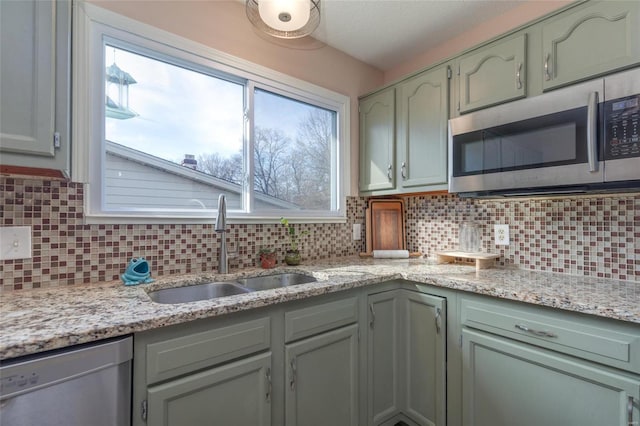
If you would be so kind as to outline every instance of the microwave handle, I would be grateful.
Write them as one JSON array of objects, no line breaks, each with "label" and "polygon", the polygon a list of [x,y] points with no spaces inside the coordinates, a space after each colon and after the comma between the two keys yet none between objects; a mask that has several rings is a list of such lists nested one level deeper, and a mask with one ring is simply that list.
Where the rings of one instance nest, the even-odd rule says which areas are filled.
[{"label": "microwave handle", "polygon": [[587,154],[590,172],[598,172],[597,144],[598,100],[598,92],[591,92],[589,95],[587,110]]}]

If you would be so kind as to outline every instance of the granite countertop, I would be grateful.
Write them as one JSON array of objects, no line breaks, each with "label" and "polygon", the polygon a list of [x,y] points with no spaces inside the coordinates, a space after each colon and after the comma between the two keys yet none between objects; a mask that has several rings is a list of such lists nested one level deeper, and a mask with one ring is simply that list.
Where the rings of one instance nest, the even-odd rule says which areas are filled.
[{"label": "granite countertop", "polygon": [[[440,287],[524,302],[640,324],[640,283],[588,277],[510,269],[488,269],[477,272],[472,265],[437,265],[425,259],[393,260],[347,258],[338,260],[310,263],[293,268],[285,267],[271,270],[251,269],[223,276],[212,274],[186,275],[161,277],[151,284],[128,287],[119,282],[17,291],[0,294],[0,360],[186,322],[190,321],[374,284],[400,278]],[[173,286],[223,280],[257,274],[266,275],[284,271],[312,274],[318,282],[209,300],[180,304],[158,304],[151,301],[146,291]]]}]

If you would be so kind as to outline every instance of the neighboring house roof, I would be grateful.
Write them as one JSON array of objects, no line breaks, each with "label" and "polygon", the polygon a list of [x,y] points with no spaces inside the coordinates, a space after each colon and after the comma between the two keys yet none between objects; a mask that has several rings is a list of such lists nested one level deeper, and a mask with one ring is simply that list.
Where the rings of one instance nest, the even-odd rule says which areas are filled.
[{"label": "neighboring house roof", "polygon": [[[200,171],[195,170],[161,158],[117,143],[106,139],[105,144],[106,153],[120,157],[164,172],[173,174],[189,180],[213,186],[223,192],[228,192],[236,194],[242,194],[242,185],[222,179]],[[256,192],[255,195],[256,199],[277,208],[286,209],[300,209],[298,205],[271,196]]]}]

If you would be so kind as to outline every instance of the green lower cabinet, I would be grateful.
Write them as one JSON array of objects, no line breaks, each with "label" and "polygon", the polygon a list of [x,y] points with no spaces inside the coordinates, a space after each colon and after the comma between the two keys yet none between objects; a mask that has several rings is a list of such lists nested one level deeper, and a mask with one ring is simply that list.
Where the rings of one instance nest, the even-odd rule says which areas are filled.
[{"label": "green lower cabinet", "polygon": [[423,426],[443,426],[447,423],[445,418],[446,398],[446,299],[409,290],[399,289],[370,295],[368,299],[369,308],[368,357],[368,425],[381,425],[394,424],[399,415],[411,420],[411,424]]},{"label": "green lower cabinet", "polygon": [[368,296],[368,320],[367,357],[368,367],[367,371],[368,413],[367,425],[379,425],[396,415],[400,409],[398,392],[399,388],[398,384],[399,376],[398,370],[400,346],[399,331],[399,301],[400,290],[392,290]]},{"label": "green lower cabinet", "polygon": [[553,425],[608,426],[625,426],[636,424],[639,419],[640,377],[541,349],[533,346],[486,333],[463,329],[463,425],[468,426],[530,426]]},{"label": "green lower cabinet", "polygon": [[242,426],[267,426],[271,424],[271,353],[266,353],[190,375],[148,388],[148,413],[147,424],[157,426],[203,426],[207,425]]},{"label": "green lower cabinet", "polygon": [[444,298],[428,295],[404,289],[401,293],[401,311],[405,316],[402,328],[404,332],[401,346],[404,352],[400,366],[405,392],[403,399],[402,411],[418,425],[431,426],[443,426],[447,423],[445,418],[446,396],[446,302]]},{"label": "green lower cabinet", "polygon": [[[285,398],[285,424],[289,426],[325,426],[329,425],[358,426],[358,325],[354,324],[286,345],[285,350],[286,367]],[[243,423],[248,426],[255,423]]]}]

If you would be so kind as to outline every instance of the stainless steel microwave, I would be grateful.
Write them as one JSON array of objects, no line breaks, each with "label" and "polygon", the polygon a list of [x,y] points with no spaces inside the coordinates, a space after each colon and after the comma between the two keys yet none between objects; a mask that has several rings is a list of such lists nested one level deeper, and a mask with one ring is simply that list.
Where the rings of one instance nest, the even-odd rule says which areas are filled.
[{"label": "stainless steel microwave", "polygon": [[464,196],[507,196],[625,190],[640,190],[640,68],[525,99],[482,110],[449,120],[449,191]]}]

